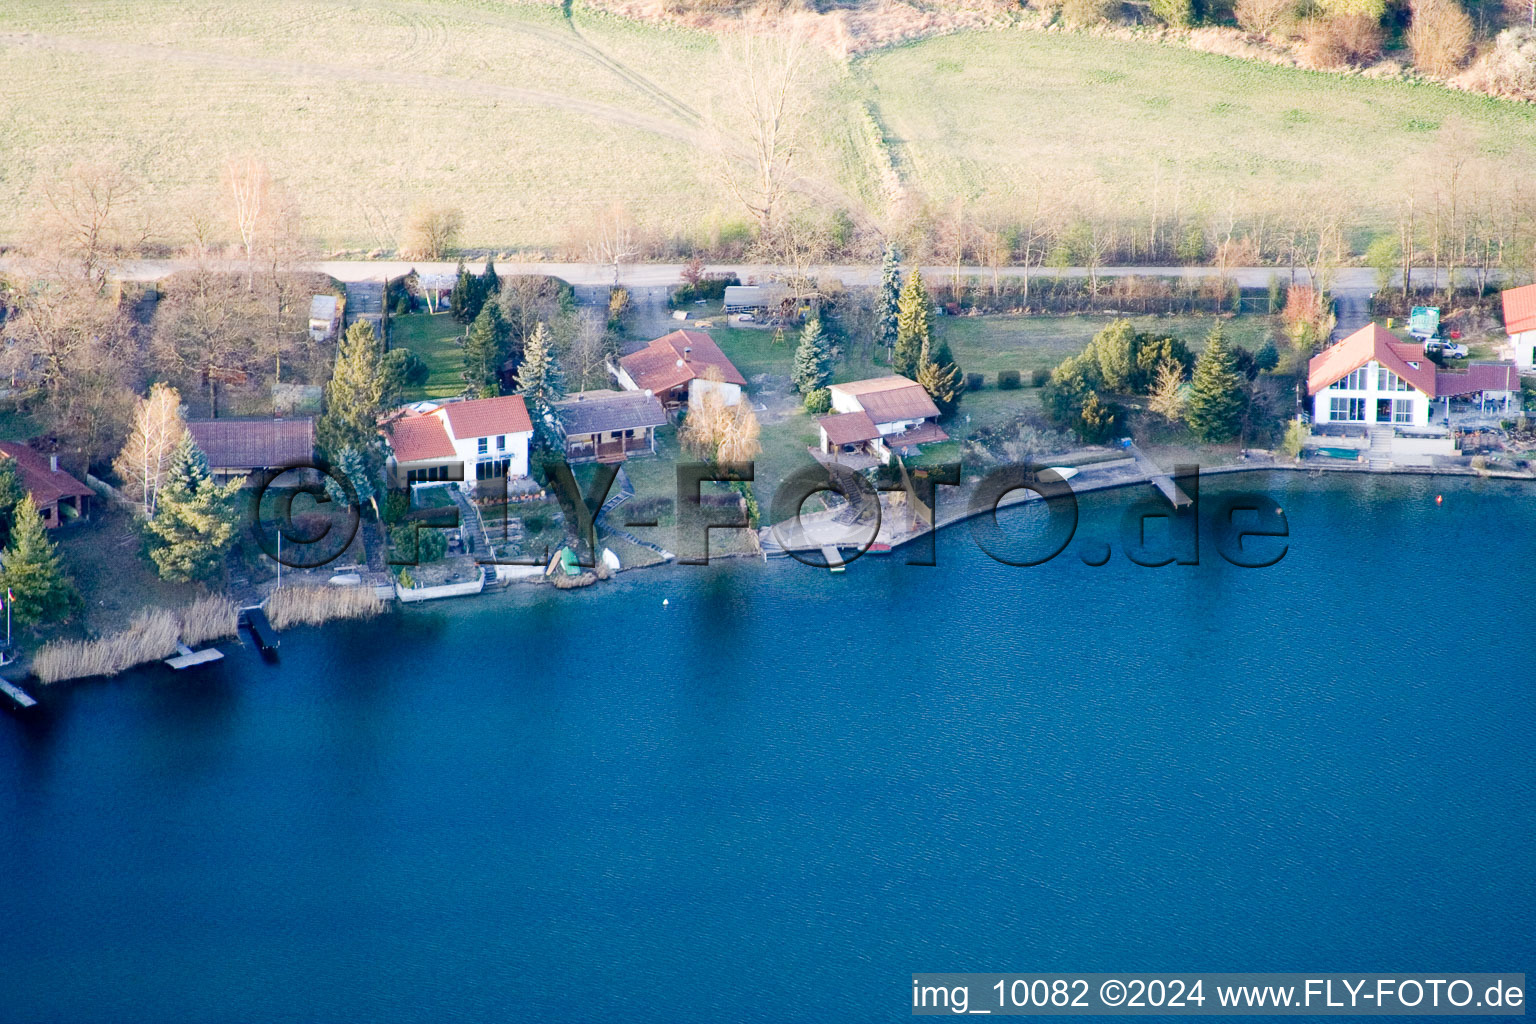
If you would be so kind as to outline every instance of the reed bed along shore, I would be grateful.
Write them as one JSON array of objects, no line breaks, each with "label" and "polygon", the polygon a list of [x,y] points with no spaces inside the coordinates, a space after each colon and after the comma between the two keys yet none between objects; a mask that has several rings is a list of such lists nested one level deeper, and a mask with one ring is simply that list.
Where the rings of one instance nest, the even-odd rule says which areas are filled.
[{"label": "reed bed along shore", "polygon": [[141,610],[124,631],[89,641],[54,641],[39,650],[32,660],[32,671],[43,684],[94,676],[114,675],[138,665],[167,658],[175,654],[179,643],[193,646],[236,635],[238,610],[234,602],[227,597],[211,595],[199,599],[181,610],[158,608]]},{"label": "reed bed along shore", "polygon": [[280,630],[296,625],[319,625],[333,620],[371,618],[383,612],[386,604],[368,587],[297,586],[283,588],[273,592],[266,603],[265,612],[273,627]]}]

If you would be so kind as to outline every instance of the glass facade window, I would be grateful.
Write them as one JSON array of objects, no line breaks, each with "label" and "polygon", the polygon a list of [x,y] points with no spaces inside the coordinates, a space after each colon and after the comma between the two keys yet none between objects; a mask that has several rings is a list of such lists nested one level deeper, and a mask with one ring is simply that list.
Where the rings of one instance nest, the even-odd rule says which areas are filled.
[{"label": "glass facade window", "polygon": [[1366,400],[1359,398],[1331,398],[1330,403],[1330,419],[1334,421],[1343,421],[1364,422],[1366,418]]},{"label": "glass facade window", "polygon": [[1370,372],[1369,367],[1360,367],[1343,377],[1332,385],[1331,389],[1344,390],[1367,390]]},{"label": "glass facade window", "polygon": [[1409,391],[1411,386],[1396,374],[1384,367],[1378,370],[1378,391]]},{"label": "glass facade window", "polygon": [[476,480],[481,481],[508,476],[510,465],[510,459],[491,459],[477,462],[476,467]]},{"label": "glass facade window", "polygon": [[489,450],[489,437],[481,437],[477,439],[477,453],[481,455],[487,454]]},{"label": "glass facade window", "polygon": [[1413,423],[1413,401],[1405,399],[1398,399],[1393,401],[1393,423],[1409,424]]}]

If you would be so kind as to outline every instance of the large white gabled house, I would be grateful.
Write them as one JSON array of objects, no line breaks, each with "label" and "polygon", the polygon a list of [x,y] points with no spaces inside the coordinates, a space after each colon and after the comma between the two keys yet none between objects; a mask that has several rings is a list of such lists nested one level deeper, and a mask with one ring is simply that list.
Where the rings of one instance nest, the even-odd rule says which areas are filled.
[{"label": "large white gabled house", "polygon": [[1423,344],[1404,342],[1376,324],[1369,324],[1310,359],[1308,370],[1308,392],[1313,400],[1313,424],[1387,425],[1408,428],[1429,428],[1434,415],[1449,416],[1452,399],[1476,401],[1480,407],[1508,408],[1521,391],[1518,369],[1509,363],[1478,363],[1460,371],[1441,370],[1425,353]]},{"label": "large white gabled house", "polygon": [[471,491],[477,483],[528,476],[528,456],[533,427],[522,396],[511,396],[447,403],[400,417],[385,426],[384,431],[391,453],[387,463],[392,486],[406,487],[412,484],[439,481],[461,481],[461,488]]},{"label": "large white gabled house", "polygon": [[1536,369],[1536,283],[1503,291],[1501,296],[1506,333],[1513,348],[1513,356],[1516,366],[1525,371]]}]

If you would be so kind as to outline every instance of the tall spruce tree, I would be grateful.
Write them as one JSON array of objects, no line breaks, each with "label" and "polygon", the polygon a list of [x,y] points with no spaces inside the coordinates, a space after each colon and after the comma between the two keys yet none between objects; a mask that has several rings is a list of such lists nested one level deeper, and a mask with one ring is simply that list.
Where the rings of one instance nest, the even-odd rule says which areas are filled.
[{"label": "tall spruce tree", "polygon": [[941,358],[932,353],[928,344],[923,345],[919,358],[919,365],[915,378],[933,400],[943,417],[951,415],[959,405],[963,390],[963,376],[960,370],[949,357],[947,344],[940,343]]},{"label": "tall spruce tree", "polygon": [[21,485],[15,459],[0,457],[0,549],[8,544],[17,513],[17,508],[27,496],[25,488]]},{"label": "tall spruce tree", "polygon": [[882,261],[880,286],[876,302],[873,340],[878,347],[883,349],[888,359],[892,358],[898,334],[898,319],[901,284],[897,257],[894,247],[888,244],[885,249]]},{"label": "tall spruce tree", "polygon": [[830,345],[818,317],[807,322],[802,329],[799,342],[794,357],[792,373],[796,390],[804,396],[816,390],[826,386],[832,376],[832,358]]},{"label": "tall spruce tree", "polygon": [[479,301],[483,304],[494,301],[500,290],[500,283],[499,276],[495,268],[493,256],[488,255],[485,265],[477,280]]},{"label": "tall spruce tree", "polygon": [[507,358],[510,342],[510,331],[502,316],[498,302],[486,301],[470,328],[464,344],[464,373],[467,389],[473,397],[494,397],[500,393],[500,369]]},{"label": "tall spruce tree", "polygon": [[206,581],[218,576],[233,540],[237,517],[233,499],[245,481],[240,477],[221,485],[213,479],[205,455],[188,432],[178,446],[161,489],[154,517],[146,521],[149,555],[162,579],[174,582]]},{"label": "tall spruce tree", "polygon": [[1234,356],[1219,325],[1209,333],[1206,346],[1197,359],[1186,407],[1186,422],[1201,440],[1212,442],[1228,441],[1237,436],[1241,428],[1247,395],[1245,380],[1237,369]]},{"label": "tall spruce tree", "polygon": [[892,359],[892,369],[897,374],[914,380],[921,366],[922,355],[931,338],[931,310],[928,296],[918,270],[913,268],[900,294],[898,305],[897,334]]},{"label": "tall spruce tree", "polygon": [[344,448],[353,448],[365,457],[371,474],[378,474],[383,463],[378,424],[391,392],[391,375],[383,357],[380,344],[369,321],[357,321],[347,329],[339,346],[332,377],[325,387],[325,408],[316,425],[316,444],[333,461]]},{"label": "tall spruce tree", "polygon": [[454,285],[450,292],[449,301],[450,315],[461,324],[470,324],[478,314],[480,305],[477,299],[479,290],[477,282],[468,272],[462,259],[458,264]]},{"label": "tall spruce tree", "polygon": [[0,588],[9,592],[9,604],[14,621],[23,625],[52,623],[65,620],[82,605],[80,596],[73,583],[64,573],[55,545],[50,541],[35,505],[28,494],[16,504],[8,546],[0,554]]},{"label": "tall spruce tree", "polygon": [[558,446],[550,422],[553,403],[565,396],[564,376],[545,325],[540,322],[525,343],[523,357],[516,379],[518,393],[524,397],[535,431],[535,444],[542,450],[552,450]]}]

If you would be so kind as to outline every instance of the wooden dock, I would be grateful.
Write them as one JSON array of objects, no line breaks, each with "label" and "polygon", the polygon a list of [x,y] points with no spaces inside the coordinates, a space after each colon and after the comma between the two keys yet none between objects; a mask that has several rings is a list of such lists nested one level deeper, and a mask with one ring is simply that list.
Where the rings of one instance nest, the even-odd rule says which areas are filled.
[{"label": "wooden dock", "polygon": [[281,643],[278,635],[271,625],[263,610],[259,607],[252,607],[244,610],[243,615],[244,625],[249,629],[258,648],[263,652],[275,651]]},{"label": "wooden dock", "polygon": [[22,708],[30,708],[36,705],[36,700],[7,680],[0,678],[0,691],[10,698],[17,705]]},{"label": "wooden dock", "polygon": [[184,644],[177,644],[178,656],[166,660],[165,664],[172,668],[177,670],[221,660],[224,656],[219,650],[212,648],[194,652]]},{"label": "wooden dock", "polygon": [[841,572],[846,568],[839,550],[835,545],[821,545],[821,552],[823,557],[826,561],[828,567],[834,572]]},{"label": "wooden dock", "polygon": [[1191,506],[1194,502],[1183,490],[1179,488],[1170,475],[1162,471],[1159,466],[1148,457],[1136,445],[1131,444],[1128,449],[1136,460],[1138,465],[1146,474],[1149,481],[1175,509],[1183,509]]}]

